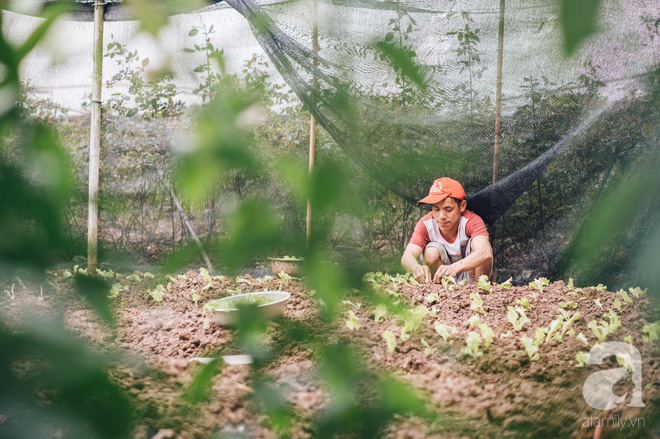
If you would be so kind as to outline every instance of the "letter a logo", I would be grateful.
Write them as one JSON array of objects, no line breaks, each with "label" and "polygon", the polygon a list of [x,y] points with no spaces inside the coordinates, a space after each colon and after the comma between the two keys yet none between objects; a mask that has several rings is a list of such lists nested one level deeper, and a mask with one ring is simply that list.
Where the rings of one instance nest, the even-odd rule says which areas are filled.
[{"label": "letter a logo", "polygon": [[[594,409],[603,410],[613,408],[612,403],[619,404],[625,400],[627,393],[622,396],[618,397],[612,392],[613,385],[625,375],[628,367],[624,366],[618,368],[600,371],[591,374],[586,380],[583,387],[583,395],[586,402]],[[585,364],[602,364],[603,359],[613,355],[624,358],[630,358],[632,365],[632,379],[635,386],[628,407],[646,407],[642,400],[642,381],[641,368],[642,364],[640,352],[632,345],[622,342],[606,342],[594,346],[589,353],[589,359]]]}]

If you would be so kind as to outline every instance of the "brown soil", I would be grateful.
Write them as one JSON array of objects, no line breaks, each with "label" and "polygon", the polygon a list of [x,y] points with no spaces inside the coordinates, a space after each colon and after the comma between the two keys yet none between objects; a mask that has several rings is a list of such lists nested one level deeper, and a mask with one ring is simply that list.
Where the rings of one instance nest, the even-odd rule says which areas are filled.
[{"label": "brown soil", "polygon": [[[417,418],[396,418],[383,434],[392,438],[461,437],[593,437],[597,428],[584,422],[597,411],[588,406],[582,395],[582,384],[599,366],[576,367],[575,356],[578,351],[587,352],[598,340],[587,324],[591,319],[601,320],[618,296],[612,292],[586,288],[575,295],[567,295],[568,289],[561,280],[545,287],[542,293],[530,287],[498,288],[488,294],[471,284],[448,292],[443,286],[381,283],[378,288],[394,290],[407,308],[423,305],[437,314],[426,318],[405,343],[399,336],[404,323],[389,312],[381,322],[374,321],[374,307],[364,302],[364,297],[355,292],[339,309],[340,317],[334,325],[320,323],[318,302],[302,280],[256,279],[250,276],[214,278],[211,288],[195,270],[173,280],[161,303],[153,300],[147,292],[169,281],[161,275],[136,282],[127,281],[125,273],[110,281],[130,287],[113,300],[119,325],[112,331],[74,290],[72,281],[59,271],[47,277],[51,283],[43,288],[43,300],[38,285],[26,281],[27,290],[15,285],[15,299],[3,294],[0,304],[3,325],[19,332],[26,319],[45,318],[60,309],[69,329],[87,339],[91,347],[100,352],[121,352],[121,359],[109,369],[112,377],[133,399],[139,421],[134,431],[134,438],[200,438],[233,433],[260,438],[274,438],[281,435],[252,402],[254,366],[224,366],[212,380],[210,394],[202,403],[192,403],[186,396],[195,377],[205,366],[189,361],[195,357],[216,357],[221,354],[239,354],[233,331],[211,322],[207,329],[201,306],[209,300],[237,292],[285,289],[293,295],[286,305],[285,318],[310,328],[330,340],[346,341],[362,352],[368,370],[390,373],[415,388],[438,417],[433,423]],[[287,345],[279,357],[263,369],[292,407],[296,423],[283,435],[298,438],[315,437],[314,416],[328,404],[331,391],[321,380],[315,353],[306,345]],[[607,341],[622,341],[629,334],[642,355],[643,409],[621,405],[607,413],[607,417],[644,418],[647,427],[603,428],[602,436],[660,437],[657,417],[660,398],[660,372],[657,343],[642,342],[642,326],[649,323],[653,305],[645,295],[629,304],[622,301],[621,328],[607,337]],[[590,346],[567,334],[562,344],[554,340],[539,346],[540,360],[531,362],[520,341],[521,334],[534,338],[535,327],[547,327],[559,312],[559,303],[574,301],[581,317],[572,325],[576,335],[583,332]],[[484,312],[479,314],[480,322],[488,325],[495,333],[493,344],[478,358],[467,357],[460,352],[469,331],[480,332],[467,321],[474,315],[469,294],[480,292]],[[530,320],[518,333],[507,319],[507,306],[514,306],[525,296],[532,308],[525,313]],[[446,342],[433,330],[435,321],[457,328],[453,342]],[[614,388],[616,394],[628,392],[627,403],[633,388],[629,373]],[[351,309],[358,318],[360,328],[353,332],[344,323],[344,318]],[[390,354],[382,335],[388,329],[396,336],[397,349]],[[281,335],[278,323],[269,325],[269,339],[275,343]],[[438,294],[439,302],[431,305],[424,300],[429,293]],[[435,350],[426,354],[422,338]],[[599,369],[615,367],[612,360]],[[192,290],[201,296],[194,304]],[[513,337],[499,338],[510,330]]]}]

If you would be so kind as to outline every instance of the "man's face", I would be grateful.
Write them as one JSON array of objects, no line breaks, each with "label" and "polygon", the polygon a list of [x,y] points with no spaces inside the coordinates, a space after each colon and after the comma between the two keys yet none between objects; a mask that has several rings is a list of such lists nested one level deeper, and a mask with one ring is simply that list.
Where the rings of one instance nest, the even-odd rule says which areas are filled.
[{"label": "man's face", "polygon": [[432,206],[432,215],[438,225],[441,232],[445,235],[454,235],[457,231],[462,212],[464,212],[467,204],[465,200],[459,204],[453,199],[448,197]]}]

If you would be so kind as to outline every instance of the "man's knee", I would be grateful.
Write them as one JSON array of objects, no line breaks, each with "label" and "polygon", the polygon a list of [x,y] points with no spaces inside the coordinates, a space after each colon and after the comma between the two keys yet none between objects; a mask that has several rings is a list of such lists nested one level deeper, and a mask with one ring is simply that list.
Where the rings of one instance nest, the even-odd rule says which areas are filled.
[{"label": "man's knee", "polygon": [[430,266],[439,264],[440,259],[440,253],[438,249],[434,247],[429,247],[424,248],[423,260],[425,264]]}]

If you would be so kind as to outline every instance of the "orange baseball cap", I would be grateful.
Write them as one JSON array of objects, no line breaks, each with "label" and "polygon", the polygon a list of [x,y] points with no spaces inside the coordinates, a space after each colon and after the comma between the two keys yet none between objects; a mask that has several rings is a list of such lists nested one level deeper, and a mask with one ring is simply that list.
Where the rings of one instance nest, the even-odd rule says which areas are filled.
[{"label": "orange baseball cap", "polygon": [[429,191],[429,195],[417,202],[420,204],[435,204],[443,200],[447,197],[450,197],[458,199],[462,201],[466,198],[466,195],[463,188],[459,182],[447,177],[443,177],[435,180]]}]

